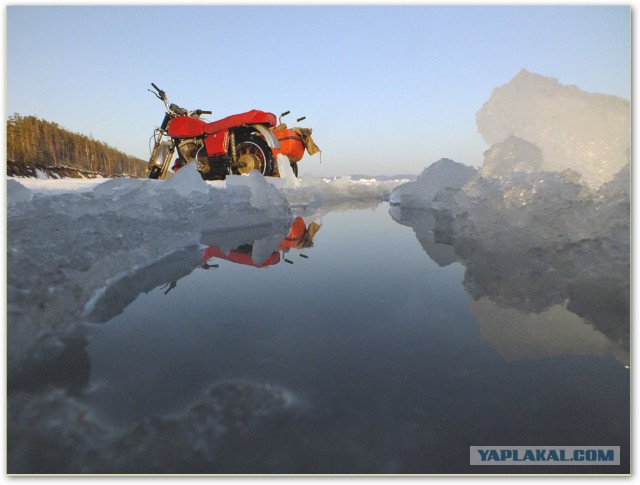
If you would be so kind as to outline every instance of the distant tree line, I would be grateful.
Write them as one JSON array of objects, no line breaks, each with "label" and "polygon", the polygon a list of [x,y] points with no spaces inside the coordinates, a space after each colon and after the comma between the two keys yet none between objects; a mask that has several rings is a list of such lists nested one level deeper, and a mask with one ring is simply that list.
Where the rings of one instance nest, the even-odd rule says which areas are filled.
[{"label": "distant tree line", "polygon": [[22,116],[15,114],[7,120],[7,160],[11,162],[12,166],[20,165],[29,166],[64,167],[76,169],[82,172],[98,173],[110,177],[121,176],[144,177],[146,162],[140,159],[125,154],[101,142],[81,134],[71,132],[62,128],[55,123],[42,120],[34,116]]}]

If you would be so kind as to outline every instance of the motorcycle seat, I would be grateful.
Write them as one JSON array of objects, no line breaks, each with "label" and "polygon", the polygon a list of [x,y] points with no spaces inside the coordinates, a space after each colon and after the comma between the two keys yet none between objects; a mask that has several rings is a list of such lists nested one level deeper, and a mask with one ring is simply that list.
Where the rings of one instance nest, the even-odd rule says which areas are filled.
[{"label": "motorcycle seat", "polygon": [[210,134],[229,129],[236,126],[258,124],[266,124],[269,126],[275,126],[276,122],[276,118],[274,114],[258,110],[252,110],[250,111],[230,116],[204,125],[204,134]]}]

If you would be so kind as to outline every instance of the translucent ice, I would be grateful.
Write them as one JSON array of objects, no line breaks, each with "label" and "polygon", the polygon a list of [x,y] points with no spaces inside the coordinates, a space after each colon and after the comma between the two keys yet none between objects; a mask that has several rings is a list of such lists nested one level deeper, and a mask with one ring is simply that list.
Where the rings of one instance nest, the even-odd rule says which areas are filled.
[{"label": "translucent ice", "polygon": [[[631,131],[631,113],[630,104],[627,100],[610,95],[587,93],[572,85],[562,85],[555,79],[521,70],[509,83],[494,90],[490,98],[477,113],[476,119],[479,133],[490,146],[504,142],[511,137],[516,137],[538,147],[542,154],[542,164],[537,168],[542,171],[562,171],[569,169],[577,171],[588,186],[595,188],[611,180],[630,159]],[[518,159],[509,160],[504,158],[500,167],[501,172],[517,169]],[[534,156],[535,165],[540,161]],[[491,171],[497,171],[495,164]]]},{"label": "translucent ice", "polygon": [[556,80],[522,70],[509,84],[496,89],[477,115],[478,127],[485,140],[493,146],[485,152],[484,163],[478,174],[457,190],[439,194],[431,206],[442,212],[436,230],[446,240],[474,239],[497,250],[501,247],[540,248],[550,250],[587,240],[596,240],[610,248],[628,248],[630,183],[629,175],[630,121],[629,102],[615,97],[581,92],[576,86],[562,86]]},{"label": "translucent ice", "polygon": [[503,141],[495,144],[488,150],[484,154],[484,163],[479,173],[485,177],[500,177],[515,172],[533,172],[541,170],[543,163],[542,151],[535,145],[512,135]]},{"label": "translucent ice", "polygon": [[321,178],[306,174],[302,174],[295,186],[288,185],[283,181],[276,178],[269,178],[268,182],[279,188],[281,193],[285,196],[291,206],[298,208],[313,208],[352,204],[358,204],[364,202],[379,202],[387,199],[393,188],[407,181],[406,179],[393,179],[381,181],[374,179],[353,178],[349,176],[345,176],[333,178]]},{"label": "translucent ice", "polygon": [[[299,186],[300,182],[294,173],[289,160],[288,157],[282,154],[277,154],[277,161],[278,171],[280,178],[279,178],[280,185],[289,188],[294,188]],[[273,179],[275,183],[278,179]]]},{"label": "translucent ice", "polygon": [[630,277],[630,212],[629,169],[627,165],[612,180],[594,191],[581,184],[581,179],[568,170],[562,173],[552,172],[517,173],[499,178],[475,178],[458,191],[438,194],[434,239],[436,243],[451,244],[465,268],[464,287],[475,301],[485,296],[501,308],[513,308],[525,313],[546,311],[554,305],[559,305],[582,318],[610,340],[617,356],[623,361],[627,358],[629,341]]},{"label": "translucent ice", "polygon": [[[437,263],[440,253],[433,250],[438,245],[449,244],[465,268],[464,286],[474,300],[526,314],[546,312],[561,308],[581,318],[609,340],[601,349],[612,350],[621,361],[628,360],[630,291],[630,111],[628,101],[610,96],[585,93],[573,86],[561,86],[556,80],[522,71],[508,84],[497,89],[477,114],[478,129],[491,146],[484,154],[484,163],[478,173],[456,187],[453,183],[437,191],[436,176],[427,177],[429,166],[414,184],[401,185],[391,194],[390,201],[400,205],[401,212],[392,215],[413,227],[425,250]],[[430,180],[436,186],[432,191],[418,189],[421,182]],[[411,213],[404,210],[410,205],[424,209]],[[414,201],[421,192],[422,200]]]},{"label": "translucent ice", "polygon": [[165,181],[164,188],[176,190],[181,195],[187,196],[194,192],[207,193],[209,189],[208,185],[204,181],[197,170],[195,163],[189,163],[183,167],[172,177]]},{"label": "translucent ice", "polygon": [[389,197],[389,202],[393,205],[399,205],[404,208],[429,208],[432,202],[437,193],[444,188],[460,188],[476,174],[476,169],[453,161],[449,159],[443,158],[424,169],[415,182],[409,182],[395,188],[391,193]]},{"label": "translucent ice", "polygon": [[240,187],[245,186],[249,188],[251,192],[250,202],[254,208],[266,211],[271,216],[277,218],[289,212],[289,207],[287,201],[278,191],[273,185],[268,183],[262,175],[256,170],[252,170],[248,176],[235,175],[227,176],[226,183],[226,187]]}]

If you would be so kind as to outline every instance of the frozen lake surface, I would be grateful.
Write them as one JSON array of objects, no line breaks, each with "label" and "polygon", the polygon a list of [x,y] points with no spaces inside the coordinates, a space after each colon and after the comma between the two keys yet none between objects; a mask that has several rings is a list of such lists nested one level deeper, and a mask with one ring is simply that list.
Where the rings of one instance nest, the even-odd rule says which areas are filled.
[{"label": "frozen lake surface", "polygon": [[[444,158],[430,164],[414,179],[294,176],[285,158],[278,156],[281,178],[264,178],[257,172],[205,183],[192,163],[167,180],[117,179],[98,181],[15,179],[7,180],[7,432],[9,473],[254,474],[630,474],[630,194],[631,112],[629,100],[584,91],[523,69],[507,84],[496,89],[475,116],[479,132],[489,147],[478,169]],[[470,447],[620,447],[620,466],[470,466]]]},{"label": "frozen lake surface", "polygon": [[[88,413],[97,430],[79,432],[72,450],[93,450],[93,455],[69,458],[91,464],[93,473],[357,473],[361,474],[456,473],[620,473],[629,470],[629,357],[598,329],[559,303],[540,313],[526,312],[482,295],[481,280],[473,279],[475,300],[468,293],[465,269],[450,246],[435,243],[429,222],[381,202],[358,208],[344,208],[321,214],[301,214],[307,227],[312,221],[320,225],[310,247],[283,252],[279,246],[290,227],[274,229],[264,226],[227,233],[215,232],[157,262],[115,281],[94,301],[85,323],[64,336],[65,351],[47,373],[17,386],[43,393],[52,383],[69,391],[82,417]],[[623,467],[470,467],[469,446],[621,445]],[[50,414],[60,412],[62,398],[49,396]],[[216,409],[211,422],[205,424],[203,409]],[[489,287],[500,283],[494,274],[485,282]],[[526,273],[528,261],[522,259],[520,270]],[[65,407],[65,419],[76,416]]]}]

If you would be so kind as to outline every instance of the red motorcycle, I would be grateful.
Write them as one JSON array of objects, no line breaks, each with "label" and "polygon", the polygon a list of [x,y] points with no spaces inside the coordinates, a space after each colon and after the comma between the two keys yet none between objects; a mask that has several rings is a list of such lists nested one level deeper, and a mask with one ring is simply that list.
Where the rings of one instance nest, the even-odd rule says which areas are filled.
[{"label": "red motorcycle", "polygon": [[154,179],[165,178],[173,155],[177,149],[178,155],[172,168],[175,172],[188,163],[195,162],[203,180],[220,180],[231,174],[247,174],[252,170],[258,170],[263,176],[279,176],[276,160],[278,154],[286,155],[297,177],[297,163],[302,158],[305,148],[311,155],[319,151],[313,142],[310,129],[289,129],[281,122],[277,127],[275,114],[258,110],[233,115],[211,123],[200,117],[211,112],[198,109],[189,111],[175,104],[169,103],[166,93],[151,82],[155,91],[149,90],[164,103],[167,112],[160,127],[155,129],[153,137],[154,144],[147,169],[148,177]]}]

